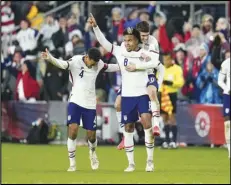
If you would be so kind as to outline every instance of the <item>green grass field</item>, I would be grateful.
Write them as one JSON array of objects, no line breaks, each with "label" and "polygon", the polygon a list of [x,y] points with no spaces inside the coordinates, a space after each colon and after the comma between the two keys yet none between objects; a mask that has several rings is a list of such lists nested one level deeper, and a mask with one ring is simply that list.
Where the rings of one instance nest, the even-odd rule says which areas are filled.
[{"label": "green grass field", "polygon": [[150,173],[145,172],[146,158],[146,151],[144,147],[135,147],[135,153],[136,171],[131,173],[122,172],[127,166],[127,161],[125,152],[116,150],[116,147],[108,146],[109,147],[99,146],[97,152],[100,163],[100,169],[97,171],[92,171],[90,167],[90,162],[88,156],[88,147],[78,147],[76,156],[78,172],[66,172],[69,163],[66,146],[62,145],[33,146],[20,144],[2,144],[2,183],[71,183],[73,184],[88,183],[147,183],[151,184],[158,183],[223,183],[230,184],[230,161],[227,156],[227,151],[223,148],[206,148],[200,147],[182,148],[174,150],[165,150],[158,148],[155,149],[154,157],[155,161],[155,171]]}]

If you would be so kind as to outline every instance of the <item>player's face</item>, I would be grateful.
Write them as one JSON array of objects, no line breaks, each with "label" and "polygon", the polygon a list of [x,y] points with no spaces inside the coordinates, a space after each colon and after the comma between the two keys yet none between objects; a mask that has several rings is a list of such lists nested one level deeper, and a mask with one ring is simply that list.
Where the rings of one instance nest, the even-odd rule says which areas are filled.
[{"label": "player's face", "polygon": [[89,68],[92,68],[95,64],[96,66],[96,62],[88,57],[89,56],[86,56],[85,61],[86,66]]},{"label": "player's face", "polygon": [[148,31],[147,33],[145,32],[140,32],[141,39],[142,43],[147,43],[148,41],[149,35]]},{"label": "player's face", "polygon": [[131,35],[125,35],[124,38],[125,47],[128,52],[133,51],[137,48],[138,44],[138,40],[135,36]]}]

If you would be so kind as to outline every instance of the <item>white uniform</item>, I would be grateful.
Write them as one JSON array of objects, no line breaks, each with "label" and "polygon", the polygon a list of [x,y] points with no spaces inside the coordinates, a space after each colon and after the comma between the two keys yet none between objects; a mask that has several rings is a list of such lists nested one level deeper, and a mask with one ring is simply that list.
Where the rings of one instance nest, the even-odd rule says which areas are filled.
[{"label": "white uniform", "polygon": [[[228,94],[229,96],[230,88],[230,58],[229,58],[224,61],[223,62],[221,66],[221,69],[219,73],[218,83],[219,85],[223,90],[224,95],[225,94]],[[224,81],[226,78],[226,84]]]},{"label": "white uniform", "polygon": [[70,95],[69,102],[72,102],[84,108],[89,109],[96,109],[96,99],[95,84],[98,73],[103,69],[107,72],[112,72],[119,71],[119,67],[118,64],[106,64],[101,60],[99,61],[97,65],[90,68],[87,67],[83,60],[84,56],[82,55],[77,55],[68,60],[69,61],[64,61],[57,59],[53,59],[52,63],[58,67],[64,69],[69,69],[70,73],[69,78],[73,86],[72,85],[72,90]]},{"label": "white uniform", "polygon": [[[147,51],[155,53],[157,56],[158,62],[159,60],[159,46],[158,42],[154,36],[150,35],[149,36],[147,44],[142,44],[143,49]],[[164,67],[162,66],[157,66],[157,68],[156,68],[159,73],[158,79],[158,83],[159,89],[163,81],[164,73]],[[148,75],[157,75],[153,73],[155,72],[153,71],[155,70],[151,69],[146,70],[148,71]],[[123,41],[121,44],[121,48],[122,47],[125,52],[126,50],[125,45]]]},{"label": "white uniform", "polygon": [[[116,57],[120,67],[122,76],[122,96],[125,97],[133,97],[145,95],[147,94],[147,90],[148,76],[147,70],[141,71],[132,72],[128,72],[125,68],[130,63],[136,64],[143,63],[141,59],[140,58],[140,54],[143,53],[149,53],[143,49],[141,49],[137,52],[132,52],[130,53],[134,53],[133,57],[127,57],[123,55],[124,51],[124,48],[120,46],[114,46],[113,44],[112,54]],[[154,62],[156,67],[158,66],[159,62],[158,57],[160,56],[156,55],[153,55],[155,58]]]}]

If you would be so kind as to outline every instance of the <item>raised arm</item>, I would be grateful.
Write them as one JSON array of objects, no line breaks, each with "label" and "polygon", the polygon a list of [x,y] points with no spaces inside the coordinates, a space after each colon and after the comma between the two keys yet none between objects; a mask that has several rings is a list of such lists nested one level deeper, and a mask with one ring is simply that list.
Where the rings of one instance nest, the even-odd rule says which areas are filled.
[{"label": "raised arm", "polygon": [[101,47],[104,47],[108,52],[113,53],[113,47],[114,47],[112,43],[111,43],[106,39],[104,35],[101,31],[97,24],[95,19],[91,13],[88,19],[88,21],[93,28],[93,30],[99,43],[103,46]]},{"label": "raised arm", "polygon": [[48,61],[59,68],[64,69],[69,69],[69,63],[68,61],[64,61],[59,59],[57,59],[50,54],[47,48],[46,48],[45,52],[41,52],[41,56],[43,59]]}]

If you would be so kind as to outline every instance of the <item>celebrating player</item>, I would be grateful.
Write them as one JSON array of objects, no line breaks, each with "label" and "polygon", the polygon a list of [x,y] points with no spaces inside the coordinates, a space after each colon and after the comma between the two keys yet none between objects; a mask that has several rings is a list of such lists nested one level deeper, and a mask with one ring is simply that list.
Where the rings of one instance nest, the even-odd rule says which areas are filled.
[{"label": "celebrating player", "polygon": [[107,72],[112,72],[119,71],[119,67],[118,64],[105,64],[101,59],[100,61],[101,56],[100,51],[96,48],[92,48],[88,50],[87,55],[79,55],[73,56],[70,60],[66,61],[54,58],[47,50],[41,53],[42,58],[50,62],[59,68],[69,70],[70,72],[70,80],[72,84],[72,89],[69,100],[68,109],[68,116],[67,120],[68,132],[68,136],[67,145],[70,163],[70,168],[69,166],[68,171],[76,171],[76,162],[75,158],[76,142],[80,119],[82,119],[83,124],[83,128],[87,130],[88,143],[90,151],[89,152],[90,157],[91,167],[94,170],[98,169],[99,163],[96,153],[97,142],[96,135],[96,101],[95,84],[96,78],[98,74],[101,70],[105,70]]},{"label": "celebrating player", "polygon": [[[228,150],[228,154],[230,159],[230,58],[229,58],[222,62],[221,69],[219,73],[218,80],[218,84],[223,90],[223,112],[225,123],[224,121],[225,138]],[[224,82],[225,80],[226,82],[226,83]]]},{"label": "celebrating player", "polygon": [[[110,52],[116,57],[119,64],[122,76],[122,97],[121,99],[122,121],[125,125],[124,140],[125,149],[129,164],[128,168],[125,169],[125,172],[131,172],[135,170],[134,153],[134,142],[133,138],[134,124],[138,119],[138,113],[140,114],[142,121],[144,129],[145,135],[145,143],[146,147],[147,155],[146,171],[153,171],[154,169],[153,159],[154,143],[154,137],[152,133],[152,127],[150,110],[149,105],[149,98],[147,94],[146,84],[148,83],[148,76],[147,69],[152,69],[156,67],[160,64],[157,54],[146,51],[143,49],[139,48],[139,43],[141,43],[140,33],[137,29],[127,28],[123,33],[126,52],[122,47],[111,44],[105,37],[100,30],[94,18],[91,13],[88,21],[93,28],[95,34],[98,41],[106,50]],[[145,63],[143,60],[149,61]],[[129,54],[131,56],[126,56]]]},{"label": "celebrating player", "polygon": [[[164,67],[162,64],[158,65],[156,69],[149,69],[148,71],[148,75],[149,81],[147,85],[148,94],[151,101],[152,121],[153,131],[153,135],[155,136],[159,136],[160,134],[159,124],[160,110],[160,106],[157,95],[157,92],[163,81],[164,73]],[[141,22],[136,25],[137,30],[140,32],[143,50],[144,49],[148,51],[153,52],[157,54],[159,59],[159,46],[157,41],[154,36],[149,35],[149,33],[150,27],[148,22],[144,21]],[[120,89],[117,94],[118,95],[115,102],[115,107],[116,111],[117,119],[120,124],[121,129],[123,130],[124,125],[121,121],[121,89]],[[120,149],[118,150],[124,149],[124,136],[122,140],[116,149]],[[159,73],[158,78],[158,82],[156,76],[156,72],[157,72]],[[125,48],[124,43],[124,42],[120,45]]]}]

